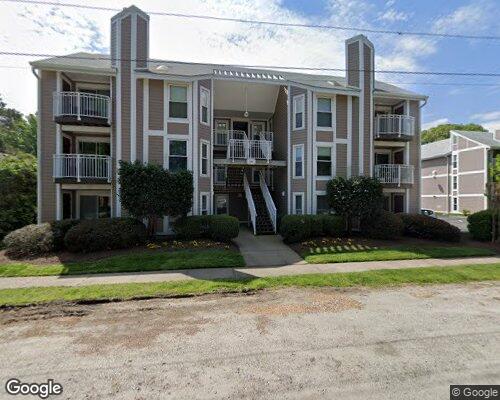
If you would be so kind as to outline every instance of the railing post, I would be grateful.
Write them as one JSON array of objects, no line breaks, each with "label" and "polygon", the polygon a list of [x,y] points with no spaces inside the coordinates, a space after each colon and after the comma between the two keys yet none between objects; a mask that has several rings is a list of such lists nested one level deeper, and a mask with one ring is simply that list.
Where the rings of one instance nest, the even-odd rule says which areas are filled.
[{"label": "railing post", "polygon": [[77,154],[76,163],[76,167],[77,181],[79,182],[81,181],[80,170],[81,166],[80,165],[81,157],[80,159],[80,154]]},{"label": "railing post", "polygon": [[111,183],[111,168],[112,166],[111,161],[111,157],[107,157],[106,160],[107,169],[107,173],[108,183]]},{"label": "railing post", "polygon": [[81,103],[80,92],[77,92],[77,119],[80,120],[81,120]]},{"label": "railing post", "polygon": [[402,186],[401,185],[401,166],[399,163],[398,168],[398,187]]}]

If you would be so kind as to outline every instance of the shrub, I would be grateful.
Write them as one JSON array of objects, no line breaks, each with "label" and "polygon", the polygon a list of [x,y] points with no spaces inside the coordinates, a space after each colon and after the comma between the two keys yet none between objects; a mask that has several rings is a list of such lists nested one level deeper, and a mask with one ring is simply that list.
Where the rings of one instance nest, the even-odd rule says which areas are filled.
[{"label": "shrub", "polygon": [[484,210],[472,214],[467,217],[468,225],[468,229],[473,239],[481,241],[492,241],[492,218],[493,214],[491,210]]},{"label": "shrub", "polygon": [[63,219],[65,220],[55,221],[50,223],[53,234],[53,251],[57,251],[65,249],[64,239],[67,232],[73,227],[80,223],[80,220]]},{"label": "shrub", "polygon": [[346,225],[344,220],[341,216],[333,215],[325,215],[323,222],[323,234],[327,236],[336,237],[340,237],[345,235],[346,231]]},{"label": "shrub", "polygon": [[463,209],[462,212],[464,216],[469,217],[467,216],[471,215],[471,211],[467,209]]},{"label": "shrub", "polygon": [[320,237],[324,235],[324,226],[327,215],[308,215],[304,216],[306,217],[307,223],[309,223],[309,227],[310,237]]},{"label": "shrub", "polygon": [[204,238],[208,237],[208,216],[191,216],[187,217],[180,218],[173,222],[173,229],[177,237],[181,239],[191,239]]},{"label": "shrub", "polygon": [[400,214],[404,227],[404,234],[408,236],[425,239],[441,241],[447,241],[456,242],[460,241],[460,229],[447,222],[439,219],[419,214]]},{"label": "shrub", "polygon": [[368,219],[363,220],[361,227],[361,231],[364,236],[375,239],[395,239],[402,236],[404,228],[403,222],[400,216],[385,210],[381,210],[380,212]]},{"label": "shrub", "polygon": [[21,228],[11,232],[5,237],[3,242],[6,248],[6,254],[18,257],[23,256],[31,256],[51,252],[54,248],[54,234],[50,223],[46,223],[38,225],[34,224],[25,226]]},{"label": "shrub", "polygon": [[217,241],[228,242],[232,239],[237,237],[239,233],[239,222],[237,218],[230,216],[226,216],[220,215],[218,216],[210,216],[206,217],[208,221],[208,234],[210,238]]},{"label": "shrub", "polygon": [[280,232],[284,241],[287,243],[291,243],[300,242],[307,239],[311,237],[311,227],[310,220],[308,215],[284,215],[281,221]]},{"label": "shrub", "polygon": [[130,218],[110,218],[106,219],[87,220],[83,221],[69,229],[65,236],[64,242],[67,249],[72,252],[93,252],[98,251],[132,247],[145,243],[147,236],[146,228],[143,223],[138,220]]}]

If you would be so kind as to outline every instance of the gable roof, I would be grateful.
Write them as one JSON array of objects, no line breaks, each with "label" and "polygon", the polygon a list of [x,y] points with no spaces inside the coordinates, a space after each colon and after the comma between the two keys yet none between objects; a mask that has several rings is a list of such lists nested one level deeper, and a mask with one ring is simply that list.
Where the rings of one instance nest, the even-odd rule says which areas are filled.
[{"label": "gable roof", "polygon": [[494,133],[490,132],[474,131],[460,131],[454,130],[452,131],[466,138],[477,142],[488,147],[496,149],[500,149],[500,141],[496,140]]},{"label": "gable roof", "polygon": [[443,157],[451,154],[451,138],[441,140],[421,145],[421,160],[431,159],[439,157]]}]

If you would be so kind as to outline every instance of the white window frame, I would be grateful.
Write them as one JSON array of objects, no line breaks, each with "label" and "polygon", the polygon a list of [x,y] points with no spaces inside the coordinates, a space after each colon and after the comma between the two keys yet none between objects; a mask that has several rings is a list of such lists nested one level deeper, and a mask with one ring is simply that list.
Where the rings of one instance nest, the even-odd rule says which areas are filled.
[{"label": "white window frame", "polygon": [[[334,148],[335,144],[331,143],[317,142],[315,149],[314,160],[314,175],[317,180],[328,180],[332,179],[335,174],[335,164],[336,160],[334,158]],[[318,148],[320,147],[329,148],[330,150],[331,161],[330,170],[330,175],[326,176],[319,176],[318,173],[317,169],[318,161]]]},{"label": "white window frame", "polygon": [[458,176],[456,175],[452,175],[452,190],[454,191],[458,191]]},{"label": "white window frame", "polygon": [[[229,202],[229,194],[216,194],[214,198],[214,203],[213,207],[214,211],[214,214],[219,215],[230,215]],[[218,214],[217,211],[216,206],[217,208],[217,198],[220,197],[226,198],[227,202],[227,213],[225,214]]]},{"label": "white window frame", "polygon": [[317,191],[315,192],[314,201],[314,214],[317,214],[318,212],[318,197],[321,196],[326,196],[327,194],[327,192],[325,191]]},{"label": "white window frame", "polygon": [[[201,87],[200,94],[200,100],[199,117],[200,123],[204,125],[209,126],[210,124],[210,90],[204,87]],[[202,111],[203,105],[203,93],[204,95],[205,93],[207,102],[206,106],[207,110],[207,121],[203,121],[203,115]]]},{"label": "white window frame", "polygon": [[[167,103],[165,106],[166,108],[167,122],[175,122],[188,123],[189,121],[191,103],[190,98],[190,93],[189,86],[185,84],[179,83],[171,83],[167,85],[167,90],[166,97]],[[186,118],[172,117],[170,115],[170,106],[171,88],[174,87],[182,87],[186,89],[186,98],[187,110],[187,114]]]},{"label": "white window frame", "polygon": [[[209,141],[205,140],[201,139],[203,140],[200,140],[200,165],[199,170],[201,178],[202,177],[207,177],[209,176],[210,166],[210,145]],[[206,155],[206,171],[207,172],[203,173],[203,159],[204,161],[203,152],[203,146],[206,146],[207,150]]]},{"label": "white window frame", "polygon": [[453,155],[452,153],[452,169],[458,169],[458,154],[454,153]]},{"label": "white window frame", "polygon": [[[305,213],[305,196],[304,192],[293,192],[292,197],[293,201],[292,202],[292,214],[297,215],[304,215]],[[301,196],[301,208],[302,212],[301,214],[297,214],[296,212],[297,206],[297,197],[300,196]]]},{"label": "white window frame", "polygon": [[[305,128],[305,94],[299,94],[301,95],[297,95],[293,96],[293,119],[292,126],[294,131],[299,130],[301,130]],[[302,117],[301,126],[296,126],[296,114],[299,114],[297,113],[302,113]],[[302,104],[301,109],[298,109],[298,105],[297,104],[300,100]]]},{"label": "white window frame", "polygon": [[[459,208],[458,200],[458,196],[454,196],[451,198],[452,206],[452,211],[454,212],[458,212]],[[455,203],[456,201],[456,205]]]},{"label": "white window frame", "polygon": [[[292,175],[293,179],[303,179],[304,177],[304,169],[305,165],[304,160],[304,144],[295,144],[297,145],[293,145],[293,156]],[[296,161],[297,149],[301,148],[302,157],[301,162],[302,163],[301,174],[300,176],[296,175]]]},{"label": "white window frame", "polygon": [[170,142],[173,141],[182,141],[186,142],[186,170],[191,170],[190,163],[189,142],[189,140],[185,138],[181,138],[175,137],[176,138],[171,138],[167,139],[166,148],[166,165],[163,167],[169,170],[170,170]]},{"label": "white window frame", "polygon": [[[113,210],[112,203],[111,194],[109,191],[101,190],[77,190],[76,193],[76,200],[75,209],[76,219],[80,219],[81,218],[80,213],[80,196],[101,197],[109,197],[110,208],[111,216],[113,215]],[[72,199],[73,201],[73,197],[72,195]]]},{"label": "white window frame", "polygon": [[[315,124],[316,130],[323,131],[333,131],[335,127],[336,121],[336,104],[335,100],[337,100],[333,97],[323,96],[317,96],[315,99]],[[319,110],[318,103],[320,99],[323,99],[330,100],[331,125],[329,126],[319,126],[318,123],[318,116]]]},{"label": "white window frame", "polygon": [[[210,193],[208,192],[200,192],[199,211],[199,215],[210,215]],[[206,209],[203,209],[203,200],[204,196],[206,199]],[[204,210],[207,213],[203,214]]]}]

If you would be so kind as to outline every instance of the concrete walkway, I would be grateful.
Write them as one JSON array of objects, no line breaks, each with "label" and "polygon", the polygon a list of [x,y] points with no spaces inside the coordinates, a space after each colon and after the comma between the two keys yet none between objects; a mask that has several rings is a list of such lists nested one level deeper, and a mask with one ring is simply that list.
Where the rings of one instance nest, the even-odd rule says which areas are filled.
[{"label": "concrete walkway", "polygon": [[35,287],[66,286],[81,286],[97,284],[136,283],[174,281],[197,279],[205,280],[220,279],[243,279],[289,275],[296,275],[316,273],[329,273],[352,272],[381,269],[399,269],[419,267],[448,266],[470,264],[479,264],[500,263],[500,257],[477,257],[473,258],[439,259],[362,262],[356,262],[332,264],[294,264],[277,267],[243,268],[214,268],[137,273],[100,274],[73,276],[20,277],[0,278],[0,289]]},{"label": "concrete walkway", "polygon": [[234,241],[238,246],[241,253],[245,261],[247,267],[276,266],[281,266],[295,264],[306,264],[301,257],[288,246],[283,243],[281,236],[277,235],[262,235],[256,236],[247,228],[241,228],[238,236]]}]

